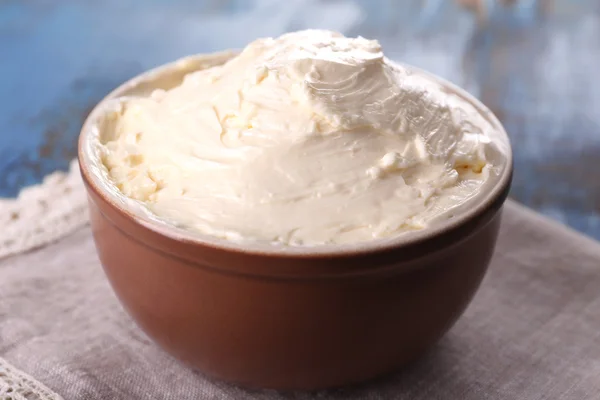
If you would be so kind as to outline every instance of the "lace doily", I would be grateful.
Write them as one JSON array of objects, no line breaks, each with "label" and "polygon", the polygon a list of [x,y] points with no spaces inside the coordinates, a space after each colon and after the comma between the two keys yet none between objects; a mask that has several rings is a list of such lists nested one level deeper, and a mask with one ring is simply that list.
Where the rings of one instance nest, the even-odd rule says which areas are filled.
[{"label": "lace doily", "polygon": [[53,392],[48,388],[28,375],[17,369],[1,358],[0,359],[0,400],[64,400],[59,395]]},{"label": "lace doily", "polygon": [[56,172],[47,176],[41,184],[28,187],[22,190],[16,199],[0,199],[0,258],[26,251],[59,239],[86,224],[88,220],[86,195],[79,171],[77,160],[72,160],[69,172]]},{"label": "lace doily", "polygon": [[[80,175],[77,160],[72,160],[68,173],[57,172],[47,176],[41,184],[23,189],[16,199],[0,199],[0,258],[23,252],[59,239],[87,223],[88,219],[86,194]],[[0,400],[61,400],[61,397],[30,376],[17,369],[0,357]]]}]

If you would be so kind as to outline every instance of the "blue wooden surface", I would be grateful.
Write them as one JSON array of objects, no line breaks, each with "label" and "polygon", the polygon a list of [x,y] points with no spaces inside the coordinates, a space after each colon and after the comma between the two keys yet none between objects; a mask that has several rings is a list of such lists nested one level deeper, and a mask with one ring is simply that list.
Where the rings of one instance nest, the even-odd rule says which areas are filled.
[{"label": "blue wooden surface", "polygon": [[87,0],[0,0],[0,184],[0,197],[14,197],[22,187],[38,182],[50,171],[67,169],[68,161],[76,155],[76,138],[83,119],[92,106],[119,83],[148,68],[188,54],[242,47],[255,37],[278,35],[286,31],[308,28],[329,28],[345,33],[379,39],[390,58],[416,65],[452,80],[482,99],[503,121],[513,141],[516,171],[512,196],[536,209],[595,237],[600,238],[600,35],[600,3],[596,1],[548,1],[522,0],[506,6],[495,0],[480,0],[480,11],[456,3],[477,3],[477,1],[425,0],[419,1],[279,0],[176,0]]}]

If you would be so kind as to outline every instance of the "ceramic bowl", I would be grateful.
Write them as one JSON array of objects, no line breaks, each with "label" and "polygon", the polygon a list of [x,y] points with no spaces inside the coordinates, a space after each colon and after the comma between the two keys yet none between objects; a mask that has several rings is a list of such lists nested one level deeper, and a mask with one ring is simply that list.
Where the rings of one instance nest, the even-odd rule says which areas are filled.
[{"label": "ceramic bowl", "polygon": [[[91,113],[82,130],[79,145],[80,167],[88,194],[94,240],[106,275],[123,306],[144,332],[173,357],[211,377],[251,387],[283,389],[315,389],[356,383],[396,370],[427,350],[453,325],[470,302],[485,273],[494,249],[500,224],[502,207],[508,193],[512,174],[512,156],[506,148],[507,165],[495,185],[467,211],[447,221],[417,232],[388,239],[352,245],[308,247],[279,247],[267,245],[243,245],[197,234],[160,222],[140,205],[125,198],[110,183],[100,162],[96,142],[99,131],[95,123],[108,103],[121,96],[149,94],[155,88],[167,89],[179,84],[186,73],[225,62],[233,53],[224,52],[210,55],[192,56],[142,74],[116,89]],[[469,101],[505,136],[502,126],[484,106],[464,91],[447,82],[439,80],[447,89]]]}]

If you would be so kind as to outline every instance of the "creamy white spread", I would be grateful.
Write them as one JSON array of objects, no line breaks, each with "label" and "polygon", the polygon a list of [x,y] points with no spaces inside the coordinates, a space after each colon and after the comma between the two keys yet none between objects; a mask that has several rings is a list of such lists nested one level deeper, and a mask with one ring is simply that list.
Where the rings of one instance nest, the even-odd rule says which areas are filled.
[{"label": "creamy white spread", "polygon": [[257,240],[293,245],[311,245],[365,241],[425,228],[434,221],[447,218],[487,188],[486,184],[504,167],[501,152],[493,143],[494,132],[488,121],[468,102],[446,90],[430,77],[385,59],[378,41],[346,37],[330,31],[310,30],[286,34],[280,37],[256,40],[225,64],[188,74],[180,85],[167,91],[158,89],[150,96],[122,99],[120,109],[107,115],[111,128],[102,133],[102,159],[111,179],[124,195],[144,203],[150,210],[165,221],[204,233],[234,240]]}]

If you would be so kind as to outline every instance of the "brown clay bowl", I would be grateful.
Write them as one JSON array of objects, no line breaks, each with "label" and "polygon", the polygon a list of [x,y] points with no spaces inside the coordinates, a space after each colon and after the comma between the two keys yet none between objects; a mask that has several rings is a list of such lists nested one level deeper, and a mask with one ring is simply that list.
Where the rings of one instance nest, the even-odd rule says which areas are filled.
[{"label": "brown clay bowl", "polygon": [[[510,186],[512,171],[512,157],[507,139],[507,165],[496,185],[467,211],[445,222],[413,234],[356,245],[325,246],[313,248],[287,248],[264,245],[241,245],[192,233],[161,222],[139,205],[125,198],[110,184],[100,163],[94,137],[105,127],[93,128],[106,103],[119,96],[148,94],[154,88],[169,88],[179,83],[187,72],[224,62],[232,53],[225,52],[206,56],[194,56],[145,73],[115,90],[94,110],[84,125],[79,144],[80,168],[88,192],[93,233],[100,259],[109,281],[124,307],[147,335],[174,357],[211,377],[251,387],[286,389],[315,389],[356,383],[397,369],[430,348],[456,321],[469,303],[481,282],[494,249],[501,219],[501,210]],[[440,80],[447,88],[468,100],[505,135],[500,123],[483,105],[460,89]]]}]

